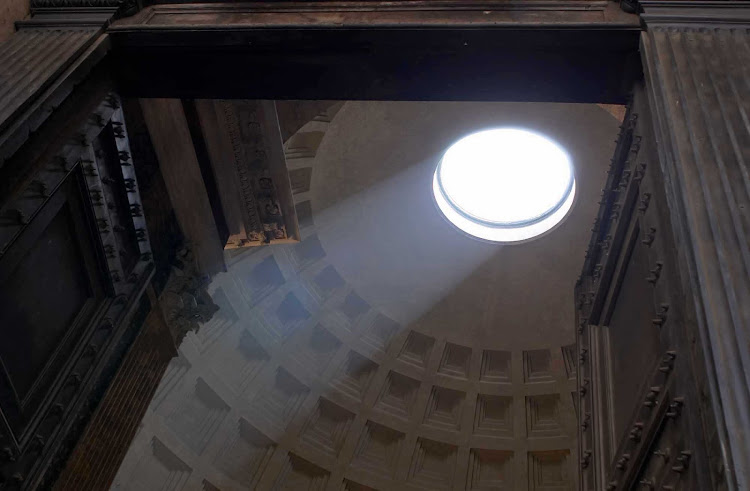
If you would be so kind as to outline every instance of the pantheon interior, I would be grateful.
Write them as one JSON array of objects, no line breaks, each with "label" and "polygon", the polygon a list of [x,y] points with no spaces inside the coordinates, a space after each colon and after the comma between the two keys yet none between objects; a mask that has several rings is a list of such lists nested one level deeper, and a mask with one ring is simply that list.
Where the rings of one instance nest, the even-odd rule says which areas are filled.
[{"label": "pantheon interior", "polygon": [[610,491],[629,490],[750,490],[750,2],[723,0],[205,0],[7,0],[0,8],[0,491],[429,490]]}]

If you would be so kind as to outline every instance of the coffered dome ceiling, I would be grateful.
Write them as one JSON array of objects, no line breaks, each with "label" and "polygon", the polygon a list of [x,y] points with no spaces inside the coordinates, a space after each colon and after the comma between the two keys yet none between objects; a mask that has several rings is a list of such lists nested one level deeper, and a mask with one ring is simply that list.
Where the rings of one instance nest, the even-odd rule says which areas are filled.
[{"label": "coffered dome ceiling", "polygon": [[[618,129],[618,121],[596,105],[479,103],[349,102],[334,104],[288,138],[285,148],[303,239],[300,244],[253,249],[228,256],[228,272],[217,276],[209,289],[221,311],[196,334],[189,334],[161,383],[112,487],[119,490],[175,489],[330,489],[454,489],[573,490],[577,473],[574,406],[573,291]],[[569,217],[545,236],[522,244],[501,246],[471,239],[448,224],[433,202],[431,180],[442,151],[462,135],[494,126],[526,127],[551,137],[568,150],[576,170],[577,198]]]}]

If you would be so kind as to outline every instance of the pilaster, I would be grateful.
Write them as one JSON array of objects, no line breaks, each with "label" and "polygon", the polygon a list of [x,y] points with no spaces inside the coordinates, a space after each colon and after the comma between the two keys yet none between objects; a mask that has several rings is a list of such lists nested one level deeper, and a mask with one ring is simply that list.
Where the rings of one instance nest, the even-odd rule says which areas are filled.
[{"label": "pilaster", "polygon": [[750,35],[750,2],[700,1],[644,1],[641,18],[646,28],[641,39],[641,52],[652,109],[660,162],[665,177],[670,213],[683,267],[682,282],[693,295],[697,332],[685,331],[688,336],[695,336],[693,356],[705,363],[705,383],[697,382],[706,402],[703,415],[708,445],[720,456],[712,467],[715,488],[750,489],[750,214]]}]

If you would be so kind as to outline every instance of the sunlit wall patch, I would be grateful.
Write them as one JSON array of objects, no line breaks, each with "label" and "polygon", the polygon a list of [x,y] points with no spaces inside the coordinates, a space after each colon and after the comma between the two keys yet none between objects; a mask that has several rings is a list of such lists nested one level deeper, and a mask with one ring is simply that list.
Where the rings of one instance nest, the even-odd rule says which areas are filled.
[{"label": "sunlit wall patch", "polygon": [[556,143],[540,134],[517,128],[494,128],[471,134],[457,141],[446,150],[438,165],[433,178],[433,192],[438,206],[447,219],[457,227],[472,236],[495,242],[516,242],[530,239],[546,232],[562,221],[571,208],[575,197],[576,184],[572,165],[568,154]]}]

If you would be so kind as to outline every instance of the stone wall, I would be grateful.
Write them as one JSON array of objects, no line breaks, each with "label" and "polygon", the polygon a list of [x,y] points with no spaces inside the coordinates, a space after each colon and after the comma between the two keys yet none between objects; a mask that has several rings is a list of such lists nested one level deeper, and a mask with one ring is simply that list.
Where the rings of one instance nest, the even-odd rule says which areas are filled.
[{"label": "stone wall", "polygon": [[0,5],[0,42],[7,40],[15,31],[14,22],[23,19],[29,15],[29,0],[3,0]]}]

